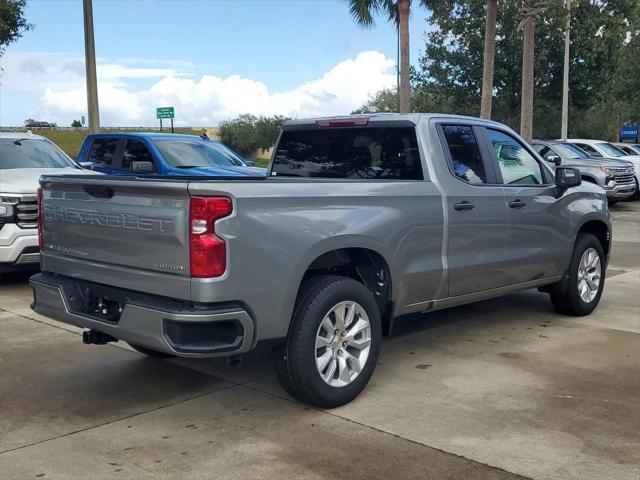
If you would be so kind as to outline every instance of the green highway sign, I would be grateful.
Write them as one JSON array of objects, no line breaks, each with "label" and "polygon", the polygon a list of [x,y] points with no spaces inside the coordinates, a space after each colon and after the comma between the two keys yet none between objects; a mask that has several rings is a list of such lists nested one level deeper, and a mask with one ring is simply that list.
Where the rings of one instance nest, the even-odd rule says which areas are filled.
[{"label": "green highway sign", "polygon": [[156,113],[157,119],[173,119],[174,117],[174,107],[159,107],[157,108],[156,109]]}]

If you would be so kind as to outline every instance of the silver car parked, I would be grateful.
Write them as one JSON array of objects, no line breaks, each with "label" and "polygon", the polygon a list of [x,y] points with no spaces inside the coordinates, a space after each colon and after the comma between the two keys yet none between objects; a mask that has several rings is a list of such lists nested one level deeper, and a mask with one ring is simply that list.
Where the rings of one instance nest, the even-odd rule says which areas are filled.
[{"label": "silver car parked", "polygon": [[634,179],[635,168],[631,162],[624,160],[590,156],[582,149],[571,144],[557,141],[546,141],[534,140],[532,144],[535,150],[547,161],[553,166],[559,166],[574,167],[580,170],[583,181],[597,184],[605,190],[609,201],[625,199],[633,196],[636,191],[636,183]]}]

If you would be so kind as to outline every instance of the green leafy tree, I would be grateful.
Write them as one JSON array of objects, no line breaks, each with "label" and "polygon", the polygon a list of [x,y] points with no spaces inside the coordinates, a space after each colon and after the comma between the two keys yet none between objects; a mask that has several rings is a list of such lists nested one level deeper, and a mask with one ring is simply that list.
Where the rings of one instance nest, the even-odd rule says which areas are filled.
[{"label": "green leafy tree", "polygon": [[281,116],[266,117],[262,116],[258,117],[250,114],[243,114],[234,119],[222,122],[219,126],[219,132],[221,141],[244,155],[253,156],[259,148],[265,150],[270,148],[274,145],[281,127],[286,118]]},{"label": "green leafy tree", "polygon": [[[585,135],[604,138],[613,135],[621,119],[637,118],[638,94],[637,82],[640,75],[637,47],[640,2],[636,0],[573,0],[571,20],[570,113],[569,129],[571,135]],[[484,47],[483,41],[486,24],[485,0],[441,0],[430,2],[432,12],[428,19],[430,29],[419,65],[412,74],[412,109],[464,114],[478,116],[480,109]],[[556,138],[560,133],[562,74],[566,12],[562,0],[549,0],[544,11],[536,19],[534,43],[534,82],[533,137]],[[520,122],[522,75],[521,65],[523,49],[522,33],[518,29],[522,16],[520,2],[512,0],[498,0],[497,9],[492,118],[518,129]],[[374,96],[375,101],[383,100],[385,96]]]},{"label": "green leafy tree", "polygon": [[26,0],[0,0],[0,57],[3,55],[8,45],[18,40],[24,32],[32,29],[33,25],[28,22],[24,16],[24,11],[26,4]]},{"label": "green leafy tree", "polygon": [[71,124],[71,127],[76,128],[81,128],[82,126],[81,122],[78,120],[73,120]]},{"label": "green leafy tree", "polygon": [[379,112],[399,112],[399,97],[397,91],[394,89],[384,89],[369,98],[366,104],[352,112],[354,114],[363,114]]},{"label": "green leafy tree", "polygon": [[282,126],[287,118],[283,116],[276,116],[268,117],[261,116],[257,118],[255,124],[257,140],[257,147],[263,150],[267,150],[273,146],[276,141]]},{"label": "green leafy tree", "polygon": [[250,155],[256,152],[258,142],[257,138],[255,124],[258,118],[253,115],[248,114],[244,114],[234,119],[222,122],[219,126],[219,132],[221,141],[236,150],[245,155]]}]

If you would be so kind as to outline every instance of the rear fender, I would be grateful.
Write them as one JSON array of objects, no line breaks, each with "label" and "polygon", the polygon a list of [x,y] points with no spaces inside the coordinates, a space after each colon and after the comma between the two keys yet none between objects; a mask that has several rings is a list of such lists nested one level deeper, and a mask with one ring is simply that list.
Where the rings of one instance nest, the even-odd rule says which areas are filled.
[{"label": "rear fender", "polygon": [[[390,261],[390,254],[384,244],[370,237],[358,235],[341,235],[323,239],[315,244],[305,252],[300,261],[296,264],[293,277],[288,286],[289,292],[298,292],[299,288],[308,269],[315,260],[326,253],[336,250],[350,248],[361,248],[371,250],[379,254],[386,262],[390,272],[391,278],[391,300],[397,298],[397,286],[393,279],[395,275],[393,262]],[[288,295],[283,313],[287,318],[291,318],[297,297],[297,295]]]}]

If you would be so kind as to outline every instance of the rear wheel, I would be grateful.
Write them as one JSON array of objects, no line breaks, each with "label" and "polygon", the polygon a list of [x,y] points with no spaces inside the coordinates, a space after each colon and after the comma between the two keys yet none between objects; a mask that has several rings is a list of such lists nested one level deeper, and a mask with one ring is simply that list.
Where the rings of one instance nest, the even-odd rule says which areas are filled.
[{"label": "rear wheel", "polygon": [[566,288],[561,292],[552,292],[550,296],[555,309],[560,313],[576,316],[582,316],[590,314],[597,306],[600,300],[604,286],[605,278],[605,254],[601,242],[592,234],[581,234],[576,241],[568,273]]},{"label": "rear wheel", "polygon": [[379,311],[373,296],[365,286],[350,278],[326,275],[312,278],[303,285],[294,312],[287,343],[275,351],[275,366],[277,375],[285,390],[296,399],[324,408],[333,408],[347,403],[356,397],[366,386],[376,365],[381,339],[381,324]]},{"label": "rear wheel", "polygon": [[130,343],[129,342],[129,346],[138,352],[154,358],[173,358],[174,355],[147,348],[145,347]]}]

